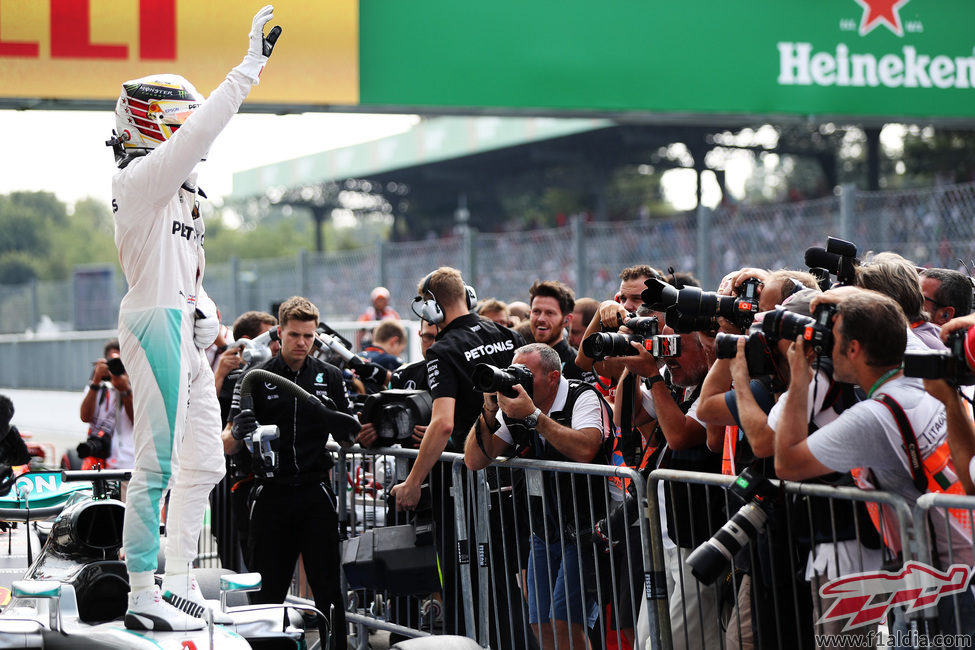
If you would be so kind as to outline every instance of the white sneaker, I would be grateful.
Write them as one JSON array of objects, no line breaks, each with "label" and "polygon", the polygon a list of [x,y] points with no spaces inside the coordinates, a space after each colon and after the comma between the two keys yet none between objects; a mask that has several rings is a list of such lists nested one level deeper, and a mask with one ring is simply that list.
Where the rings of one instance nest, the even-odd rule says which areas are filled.
[{"label": "white sneaker", "polygon": [[149,589],[130,593],[128,597],[128,609],[124,618],[125,627],[129,629],[151,631],[182,631],[203,629],[207,623],[202,619],[191,616],[163,600],[158,586],[154,586]]},{"label": "white sneaker", "polygon": [[230,624],[234,621],[229,615],[212,606],[203,596],[195,577],[190,574],[182,574],[178,576],[164,576],[162,590],[164,600],[189,615],[206,620],[206,611],[210,610],[215,624]]}]

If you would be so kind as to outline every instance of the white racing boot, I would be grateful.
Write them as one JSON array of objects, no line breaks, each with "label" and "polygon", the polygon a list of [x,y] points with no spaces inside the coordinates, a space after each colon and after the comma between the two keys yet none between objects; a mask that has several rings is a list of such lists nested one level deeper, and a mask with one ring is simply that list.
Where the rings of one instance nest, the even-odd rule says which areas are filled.
[{"label": "white racing boot", "polygon": [[150,589],[130,593],[128,597],[128,609],[124,618],[125,628],[136,630],[157,631],[178,631],[199,630],[204,628],[206,623],[203,619],[194,617],[177,608],[163,600],[158,586],[153,585]]},{"label": "white racing boot", "polygon": [[205,621],[207,616],[206,611],[210,609],[215,624],[233,624],[233,619],[217,607],[213,607],[203,596],[196,579],[192,574],[187,574],[164,575],[162,587],[163,599],[170,604],[185,613]]}]

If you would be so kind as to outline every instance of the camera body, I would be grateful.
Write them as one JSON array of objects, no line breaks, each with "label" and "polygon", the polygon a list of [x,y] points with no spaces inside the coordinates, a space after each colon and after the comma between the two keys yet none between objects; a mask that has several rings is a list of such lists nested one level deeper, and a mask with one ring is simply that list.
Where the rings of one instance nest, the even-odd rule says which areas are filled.
[{"label": "camera body", "polygon": [[126,370],[120,357],[113,357],[106,360],[106,364],[109,371],[113,376],[120,376],[126,374]]},{"label": "camera body", "polygon": [[106,459],[111,457],[112,435],[104,430],[91,428],[89,431],[86,440],[78,445],[76,449],[79,457],[82,458],[92,457]]},{"label": "camera body", "polygon": [[948,350],[910,351],[905,353],[904,362],[904,375],[910,377],[933,379],[943,379],[954,386],[975,384],[975,374],[968,365],[965,350],[965,341],[968,330],[958,329],[949,334],[946,343]]},{"label": "camera body", "polygon": [[390,389],[370,395],[364,400],[360,417],[362,422],[373,424],[378,437],[374,446],[385,447],[395,444],[404,444],[411,439],[415,425],[429,425],[432,412],[432,398],[429,392],[420,390]]},{"label": "camera body", "polygon": [[686,562],[691,568],[692,574],[701,582],[708,585],[713,584],[744,545],[753,540],[764,527],[768,517],[769,504],[774,496],[774,488],[765,476],[753,465],[745,468],[727,488],[729,497],[736,497],[744,501],[744,505],[709,539],[695,549],[687,558]]},{"label": "camera body", "polygon": [[637,352],[629,343],[635,342],[647,349],[656,358],[680,356],[680,337],[676,335],[659,335],[659,323],[656,316],[629,318],[622,324],[633,332],[629,335],[616,332],[601,332],[593,334],[582,342],[583,353],[596,361],[611,357],[635,356]]},{"label": "camera body", "polygon": [[641,295],[644,304],[652,310],[666,312],[666,324],[679,333],[687,333],[697,331],[712,331],[718,329],[717,317],[722,317],[734,323],[743,330],[750,326],[758,309],[758,288],[762,282],[755,278],[750,278],[742,283],[738,296],[725,296],[712,292],[706,292],[697,287],[686,287],[678,289],[658,279],[651,278],[646,281],[647,288]]},{"label": "camera body", "polygon": [[800,335],[809,343],[818,356],[830,356],[834,343],[834,338],[832,330],[837,310],[836,304],[824,303],[817,307],[812,317],[802,315],[782,309],[778,309],[767,314],[762,322],[762,330],[768,338],[776,340],[782,339],[793,341]]},{"label": "camera body", "polygon": [[512,364],[506,369],[500,369],[490,364],[482,363],[476,366],[471,377],[474,387],[477,391],[485,393],[492,392],[498,392],[508,397],[513,398],[518,397],[514,387],[521,384],[529,397],[533,397],[533,374],[524,364]]}]

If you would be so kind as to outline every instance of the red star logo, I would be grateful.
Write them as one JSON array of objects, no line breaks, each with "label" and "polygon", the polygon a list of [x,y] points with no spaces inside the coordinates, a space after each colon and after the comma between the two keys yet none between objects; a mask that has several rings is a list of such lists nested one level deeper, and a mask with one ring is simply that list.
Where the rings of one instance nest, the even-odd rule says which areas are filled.
[{"label": "red star logo", "polygon": [[859,34],[864,37],[879,24],[884,24],[896,35],[902,37],[904,33],[898,10],[911,0],[855,0],[864,10],[859,29]]}]

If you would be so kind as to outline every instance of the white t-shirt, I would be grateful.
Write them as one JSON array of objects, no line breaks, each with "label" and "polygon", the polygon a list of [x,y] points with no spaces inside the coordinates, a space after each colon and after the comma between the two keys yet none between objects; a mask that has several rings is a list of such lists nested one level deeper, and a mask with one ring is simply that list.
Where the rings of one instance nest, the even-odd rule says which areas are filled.
[{"label": "white t-shirt", "polygon": [[[883,562],[881,549],[871,549],[863,546],[854,539],[837,542],[817,543],[810,551],[806,567],[805,579],[810,580],[817,575],[825,575],[830,579],[862,571],[880,568]],[[823,403],[830,387],[831,380],[828,374],[818,369],[808,387],[807,412],[807,421],[812,420],[818,427],[822,427],[836,420],[839,416],[833,408],[823,409]],[[772,430],[776,430],[781,418],[788,392],[786,390],[768,413],[768,425]],[[818,429],[811,437],[818,435]]]},{"label": "white t-shirt", "polygon": [[[613,427],[605,408],[603,408],[599,395],[595,391],[586,390],[579,396],[574,404],[570,428],[577,431],[589,428],[599,429],[602,433],[602,440],[606,440],[612,435]],[[545,415],[549,416],[553,413],[561,411],[565,406],[568,397],[569,383],[565,377],[561,377],[555,400],[551,408]],[[506,423],[504,413],[498,412],[500,427],[494,434],[509,444],[513,444],[513,439]],[[546,444],[544,438],[540,436],[542,444]]]},{"label": "white t-shirt", "polygon": [[[900,495],[912,506],[920,495],[911,476],[902,435],[892,414],[879,399],[882,395],[889,395],[901,406],[912,426],[922,458],[927,456],[946,441],[947,430],[944,407],[938,400],[926,393],[920,380],[902,377],[885,382],[870,399],[855,404],[833,422],[821,428],[808,439],[809,450],[819,462],[835,471],[845,472],[859,467],[871,470],[878,489]],[[972,547],[961,535],[952,533],[953,559],[971,565],[973,561]],[[943,533],[945,526],[943,509],[933,509],[932,516],[935,531],[938,536],[938,549],[943,558],[948,556]],[[899,530],[887,531],[894,544],[899,549]]]},{"label": "white t-shirt", "polygon": [[[133,421],[127,414],[118,391],[112,385],[108,385],[102,395],[96,397],[95,411],[92,426],[96,429],[104,430],[112,435],[111,448],[111,456],[105,460],[109,469],[132,469],[134,464]],[[86,392],[92,389],[86,388]]]}]

